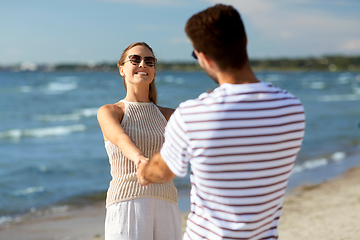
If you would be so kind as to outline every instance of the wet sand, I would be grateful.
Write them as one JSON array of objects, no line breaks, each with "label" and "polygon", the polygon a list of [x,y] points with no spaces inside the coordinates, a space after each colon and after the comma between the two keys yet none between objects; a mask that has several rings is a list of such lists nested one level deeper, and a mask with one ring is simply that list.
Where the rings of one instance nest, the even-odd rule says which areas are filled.
[{"label": "wet sand", "polygon": [[[279,236],[281,240],[356,240],[360,239],[360,166],[349,170],[341,176],[320,184],[302,186],[293,190],[285,198],[283,210],[279,226]],[[101,202],[95,204],[60,212],[27,218],[22,221],[0,229],[0,239],[29,240],[104,240],[104,232],[105,203]],[[187,213],[183,213],[183,231],[185,228]]]}]

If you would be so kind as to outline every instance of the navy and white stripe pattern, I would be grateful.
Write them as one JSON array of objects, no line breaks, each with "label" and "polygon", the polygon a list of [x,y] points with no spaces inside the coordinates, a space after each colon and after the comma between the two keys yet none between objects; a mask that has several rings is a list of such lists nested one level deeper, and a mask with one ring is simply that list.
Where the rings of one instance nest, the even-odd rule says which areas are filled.
[{"label": "navy and white stripe pattern", "polygon": [[260,82],[258,83],[233,85],[229,84],[223,84],[211,93],[204,93],[194,100],[189,100],[181,104],[173,114],[166,128],[164,145],[161,150],[161,155],[173,172],[180,177],[185,177],[188,172],[188,165],[191,165],[190,179],[192,184],[191,195],[191,212],[188,218],[186,232],[183,239],[278,239],[277,228],[286,187],[296,156],[300,149],[304,135],[305,121],[304,109],[300,101],[291,94],[268,83]]}]

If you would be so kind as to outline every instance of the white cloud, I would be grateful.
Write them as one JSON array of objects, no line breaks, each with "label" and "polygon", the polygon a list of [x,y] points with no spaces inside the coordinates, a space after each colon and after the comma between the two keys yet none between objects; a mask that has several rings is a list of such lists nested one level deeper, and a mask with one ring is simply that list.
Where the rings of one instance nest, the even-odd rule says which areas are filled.
[{"label": "white cloud", "polygon": [[9,48],[5,50],[5,55],[10,56],[17,56],[22,54],[22,50],[17,48]]},{"label": "white cloud", "polygon": [[66,54],[72,56],[78,56],[80,52],[79,49],[77,49],[71,48],[73,49],[68,49],[66,50]]},{"label": "white cloud", "polygon": [[[290,1],[280,0],[275,1],[259,0],[224,0],[220,1],[212,0],[203,0],[213,4],[218,3],[229,4],[235,7],[243,17],[246,27],[250,43],[252,42],[251,33],[255,33],[256,36],[271,42],[276,43],[280,46],[284,44],[290,48],[294,48],[303,49],[304,54],[320,54],[338,52],[345,50],[359,50],[359,41],[350,39],[360,39],[360,32],[355,30],[360,28],[360,18],[349,15],[344,15],[344,8],[341,14],[336,11],[337,7],[344,6],[350,10],[359,4],[357,3],[344,1],[331,2],[315,0],[294,0]],[[344,39],[350,40],[344,44]]]},{"label": "white cloud", "polygon": [[134,25],[133,28],[138,31],[168,31],[172,29],[170,26],[155,24],[141,24],[137,25]]},{"label": "white cloud", "polygon": [[185,5],[187,4],[186,1],[176,0],[98,0],[96,1],[107,2],[115,2],[120,3],[137,4],[152,5],[171,6],[176,6]]},{"label": "white cloud", "polygon": [[220,3],[224,4],[231,5],[236,8],[241,14],[250,15],[254,14],[259,15],[266,12],[270,11],[273,9],[274,5],[273,3],[265,0],[251,0],[253,1],[245,0],[225,0],[221,1],[213,0],[204,0],[213,4]]},{"label": "white cloud", "polygon": [[356,39],[358,40],[350,40],[348,41],[344,44],[340,46],[341,49],[346,50],[360,50],[360,39]]},{"label": "white cloud", "polygon": [[281,35],[282,38],[287,38],[291,37],[292,33],[289,31],[281,31],[280,35]]},{"label": "white cloud", "polygon": [[171,44],[187,44],[191,43],[189,39],[185,37],[176,37],[169,39],[168,43],[169,42]]}]

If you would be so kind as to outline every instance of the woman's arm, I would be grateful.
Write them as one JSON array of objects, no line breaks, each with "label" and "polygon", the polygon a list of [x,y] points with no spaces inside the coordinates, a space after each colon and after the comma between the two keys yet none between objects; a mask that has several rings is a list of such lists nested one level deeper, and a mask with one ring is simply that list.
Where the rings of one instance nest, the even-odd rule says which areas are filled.
[{"label": "woman's arm", "polygon": [[98,111],[97,118],[104,136],[104,140],[111,142],[120,148],[124,155],[126,157],[133,161],[137,168],[141,162],[146,162],[149,160],[143,154],[136,146],[125,132],[121,126],[120,123],[124,115],[124,112],[122,108],[114,104],[111,104],[102,106]]}]

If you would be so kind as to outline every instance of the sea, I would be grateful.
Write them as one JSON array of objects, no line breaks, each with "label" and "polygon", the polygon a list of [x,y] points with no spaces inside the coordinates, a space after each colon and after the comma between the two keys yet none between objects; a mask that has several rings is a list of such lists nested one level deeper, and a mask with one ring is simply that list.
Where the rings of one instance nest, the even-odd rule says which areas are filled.
[{"label": "sea", "polygon": [[[111,178],[109,164],[100,128],[96,116],[99,107],[105,104],[114,103],[124,98],[126,93],[119,72],[95,72],[91,71],[77,72],[46,72],[30,71],[20,72],[2,71],[0,75],[0,226],[20,221],[24,215],[66,211],[73,205],[89,204],[93,201],[103,201]],[[299,98],[305,107],[306,119],[306,129],[304,141],[289,182],[289,189],[306,184],[314,184],[331,179],[360,164],[360,72],[272,71],[259,71],[255,73],[259,80],[267,82],[286,90]],[[197,97],[203,92],[212,90],[218,86],[202,71],[163,71],[156,72],[156,82],[158,93],[159,105],[176,109],[180,102]],[[182,212],[189,211],[189,197],[190,183],[189,176],[183,178],[174,178],[178,190],[179,207]]]}]

